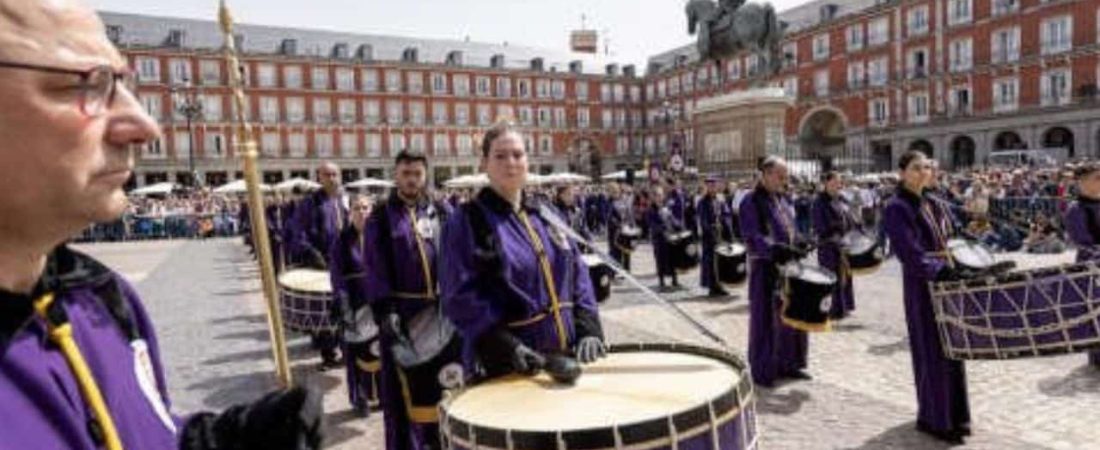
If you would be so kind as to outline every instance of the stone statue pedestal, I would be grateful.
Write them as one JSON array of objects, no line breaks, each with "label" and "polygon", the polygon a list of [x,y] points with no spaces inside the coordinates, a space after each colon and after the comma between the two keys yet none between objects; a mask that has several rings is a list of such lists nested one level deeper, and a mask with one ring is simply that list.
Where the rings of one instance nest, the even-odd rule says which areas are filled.
[{"label": "stone statue pedestal", "polygon": [[691,116],[694,127],[694,155],[700,174],[719,175],[728,179],[749,176],[756,172],[758,163],[763,157],[771,155],[785,156],[785,123],[787,109],[793,105],[794,98],[787,96],[782,88],[763,88],[732,93],[699,101]]}]

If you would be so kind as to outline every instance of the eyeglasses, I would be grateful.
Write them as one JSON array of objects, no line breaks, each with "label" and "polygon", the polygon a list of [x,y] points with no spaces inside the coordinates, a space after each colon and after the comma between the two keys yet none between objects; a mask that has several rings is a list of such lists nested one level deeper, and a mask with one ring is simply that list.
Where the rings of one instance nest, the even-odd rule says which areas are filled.
[{"label": "eyeglasses", "polygon": [[0,68],[8,68],[30,70],[60,74],[76,75],[80,77],[80,83],[76,88],[79,94],[79,105],[83,114],[90,117],[98,116],[111,107],[118,91],[118,85],[122,84],[129,92],[135,92],[135,77],[130,70],[118,71],[108,65],[99,65],[87,70],[78,70],[11,62],[0,61]]}]

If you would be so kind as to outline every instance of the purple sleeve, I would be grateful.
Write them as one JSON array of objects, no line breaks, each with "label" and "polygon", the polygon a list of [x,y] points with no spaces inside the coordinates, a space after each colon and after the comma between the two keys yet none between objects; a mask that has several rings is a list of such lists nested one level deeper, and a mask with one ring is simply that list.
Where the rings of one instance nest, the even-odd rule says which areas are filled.
[{"label": "purple sleeve", "polygon": [[773,259],[771,248],[771,241],[770,237],[764,235],[761,220],[768,220],[768,217],[759,218],[755,205],[755,198],[752,194],[744,198],[739,208],[739,212],[741,233],[747,244],[750,254],[755,255],[759,258],[769,260]]},{"label": "purple sleeve", "polygon": [[494,309],[482,288],[486,281],[479,276],[482,272],[476,260],[474,237],[464,210],[460,209],[452,214],[442,231],[439,278],[441,301],[445,315],[452,320],[468,342],[476,342],[478,338],[501,320],[499,312]]},{"label": "purple sleeve", "polygon": [[145,340],[149,353],[150,360],[153,367],[158,390],[165,406],[176,426],[177,430],[181,429],[189,417],[181,417],[173,412],[168,391],[165,373],[160,354],[159,346],[153,325],[138,295],[134,289],[125,279],[116,275],[115,280],[121,291],[123,297],[130,307],[132,314],[132,320],[141,338]]},{"label": "purple sleeve", "polygon": [[[392,290],[390,280],[389,265],[385,259],[390,253],[390,249],[380,248],[380,233],[387,233],[391,231],[382,223],[382,214],[376,213],[370,216],[365,224],[364,237],[368,249],[363,256],[365,264],[365,270],[366,284],[371,287],[366,291],[367,303],[376,307],[381,305],[384,300],[389,297]],[[380,208],[387,208],[387,205],[381,205]]]},{"label": "purple sleeve", "polygon": [[892,248],[897,255],[903,266],[910,268],[928,280],[934,279],[936,275],[946,264],[944,260],[927,254],[927,250],[921,247],[917,230],[918,218],[903,203],[891,202],[886,208],[884,214],[884,226]]},{"label": "purple sleeve", "polygon": [[287,228],[292,252],[300,258],[307,258],[309,253],[313,248],[310,242],[308,232],[310,227],[311,217],[314,207],[312,197],[307,197],[302,199],[300,204],[295,209],[293,219]]},{"label": "purple sleeve", "polygon": [[348,257],[354,243],[345,242],[344,233],[341,233],[336,245],[333,245],[330,249],[328,257],[328,267],[330,276],[332,291],[335,297],[348,301],[348,289],[347,280],[345,275],[349,268],[350,262]]},{"label": "purple sleeve", "polygon": [[1087,224],[1086,210],[1078,205],[1076,205],[1067,210],[1065,221],[1066,233],[1070,241],[1079,248],[1095,247],[1096,243],[1092,235],[1089,231]]}]

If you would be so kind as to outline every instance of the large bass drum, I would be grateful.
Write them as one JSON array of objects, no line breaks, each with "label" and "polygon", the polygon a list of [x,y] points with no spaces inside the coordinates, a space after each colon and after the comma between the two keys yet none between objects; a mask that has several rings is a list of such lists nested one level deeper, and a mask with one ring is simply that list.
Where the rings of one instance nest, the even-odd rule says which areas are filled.
[{"label": "large bass drum", "polygon": [[933,283],[931,291],[932,303],[941,335],[941,343],[947,357],[960,360],[991,359],[1011,359],[1072,353],[1100,349],[1100,269],[1094,261],[1077,264],[1044,268],[964,281]]},{"label": "large bass drum", "polygon": [[756,424],[753,386],[746,363],[735,355],[718,350],[678,344],[627,344],[612,346],[607,357],[583,368],[583,375],[571,386],[556,384],[545,373],[534,377],[512,376],[500,378],[453,393],[440,405],[443,448],[451,450],[524,450],[666,449],[670,448],[728,450],[756,448]]},{"label": "large bass drum", "polygon": [[338,325],[332,313],[333,298],[330,275],[326,271],[310,269],[294,269],[285,272],[278,277],[279,293],[280,304],[284,327],[289,330],[305,333],[332,332],[336,330]]},{"label": "large bass drum", "polygon": [[437,413],[437,406],[442,399],[442,391],[462,386],[467,378],[461,364],[462,342],[453,324],[441,314],[441,308],[437,307],[426,308],[412,318],[407,325],[407,338],[396,342],[390,349],[398,366],[397,375],[402,388],[402,395],[408,396],[406,407],[411,407],[410,416],[432,421]]}]

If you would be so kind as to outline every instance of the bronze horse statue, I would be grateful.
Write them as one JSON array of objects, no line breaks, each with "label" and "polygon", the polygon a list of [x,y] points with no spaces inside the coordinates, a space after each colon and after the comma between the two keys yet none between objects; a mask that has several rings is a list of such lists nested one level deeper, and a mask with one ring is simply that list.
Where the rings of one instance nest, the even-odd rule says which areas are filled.
[{"label": "bronze horse statue", "polygon": [[743,51],[747,51],[762,55],[766,61],[765,67],[769,74],[778,71],[780,62],[780,43],[784,35],[785,26],[780,22],[774,9],[770,4],[749,3],[744,5],[744,0],[719,0],[718,4],[712,0],[688,0],[685,9],[688,21],[688,33],[694,35],[698,30],[697,47],[701,59],[722,59]]}]

